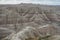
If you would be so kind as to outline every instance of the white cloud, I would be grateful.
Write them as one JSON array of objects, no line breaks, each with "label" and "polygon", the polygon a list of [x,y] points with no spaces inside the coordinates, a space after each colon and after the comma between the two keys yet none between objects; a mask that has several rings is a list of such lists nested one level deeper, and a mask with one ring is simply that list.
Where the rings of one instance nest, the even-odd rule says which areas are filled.
[{"label": "white cloud", "polygon": [[24,3],[37,3],[50,5],[60,5],[60,0],[0,0],[0,4],[13,4]]},{"label": "white cloud", "polygon": [[31,2],[29,3],[33,2],[30,0],[0,0],[0,4],[13,4],[22,3],[20,2],[24,3],[28,3]]}]

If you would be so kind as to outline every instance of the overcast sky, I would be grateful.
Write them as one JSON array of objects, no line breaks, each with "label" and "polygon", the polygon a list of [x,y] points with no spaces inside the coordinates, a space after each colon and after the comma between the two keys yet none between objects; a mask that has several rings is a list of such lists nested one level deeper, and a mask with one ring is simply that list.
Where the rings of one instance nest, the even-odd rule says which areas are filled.
[{"label": "overcast sky", "polygon": [[60,0],[0,0],[0,4],[14,4],[25,3],[31,3],[42,4],[53,5],[60,5]]}]

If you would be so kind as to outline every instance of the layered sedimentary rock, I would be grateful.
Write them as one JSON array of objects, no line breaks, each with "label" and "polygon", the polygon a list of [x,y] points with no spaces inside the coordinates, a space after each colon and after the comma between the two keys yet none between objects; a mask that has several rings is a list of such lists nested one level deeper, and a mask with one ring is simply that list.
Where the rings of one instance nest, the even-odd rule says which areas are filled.
[{"label": "layered sedimentary rock", "polygon": [[[56,35],[56,34],[60,34],[60,6],[35,5],[35,4],[0,5],[0,27],[4,28],[9,29],[9,30],[2,29],[3,31],[2,30],[0,34],[3,35],[4,34],[5,36],[3,37],[3,36],[1,36],[3,38],[8,36],[6,34],[11,34],[12,31],[14,31],[14,34],[16,32],[17,33],[20,32],[21,30],[24,29],[25,27],[30,26],[36,28],[42,27],[39,29],[40,33],[44,34],[44,35],[47,34],[47,32],[52,34],[51,34]],[[43,27],[43,26],[45,26],[46,24],[48,25],[48,24],[52,24],[46,27]],[[12,31],[9,31],[9,30],[12,30]],[[5,35],[4,32],[6,33]],[[7,31],[7,32],[6,32]],[[8,32],[9,31],[9,32]],[[3,33],[3,34],[2,33]]]}]

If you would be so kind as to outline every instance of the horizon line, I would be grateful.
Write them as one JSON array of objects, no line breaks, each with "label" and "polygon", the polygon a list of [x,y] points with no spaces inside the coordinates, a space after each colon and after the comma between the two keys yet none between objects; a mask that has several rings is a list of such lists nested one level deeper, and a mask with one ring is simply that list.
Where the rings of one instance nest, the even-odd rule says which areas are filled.
[{"label": "horizon line", "polygon": [[[32,4],[43,5],[57,5],[55,4],[46,4],[34,3],[14,3],[10,4],[12,3],[4,4],[5,3],[1,4],[0,5],[13,5],[24,4]],[[58,5],[59,5],[59,4],[58,3]]]}]

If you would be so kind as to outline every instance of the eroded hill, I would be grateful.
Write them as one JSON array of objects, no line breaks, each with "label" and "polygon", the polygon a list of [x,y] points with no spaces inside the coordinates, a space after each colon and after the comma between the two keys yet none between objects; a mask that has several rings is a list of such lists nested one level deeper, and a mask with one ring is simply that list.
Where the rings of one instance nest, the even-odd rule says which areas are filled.
[{"label": "eroded hill", "polygon": [[[32,27],[38,28],[38,27],[43,26],[43,25],[50,24],[57,28],[57,29],[54,29],[54,30],[57,30],[57,33],[56,34],[60,34],[60,6],[47,6],[47,5],[40,5],[38,4],[36,5],[36,4],[16,4],[16,5],[0,5],[0,27],[9,29],[7,32],[9,33],[12,33],[12,32],[19,32],[21,29],[25,28],[26,26],[31,26]],[[8,32],[9,30],[12,30],[12,31]],[[7,35],[5,35],[5,34],[8,34],[6,33],[4,34],[6,37]],[[43,31],[44,31],[44,28],[43,28]],[[0,34],[2,34],[2,32]],[[6,30],[5,30],[4,33]],[[1,30],[1,28],[0,29]],[[2,29],[2,30],[4,30]]]}]

